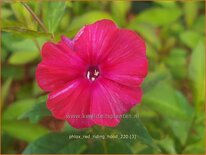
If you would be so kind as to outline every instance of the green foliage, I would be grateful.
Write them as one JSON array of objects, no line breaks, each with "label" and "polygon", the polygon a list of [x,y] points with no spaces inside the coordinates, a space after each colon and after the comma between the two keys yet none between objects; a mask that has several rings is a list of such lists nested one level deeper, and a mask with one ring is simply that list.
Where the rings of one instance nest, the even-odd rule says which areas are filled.
[{"label": "green foliage", "polygon": [[10,87],[12,82],[12,78],[11,77],[7,79],[7,80],[2,87],[2,94],[1,98],[2,96],[1,101],[1,107],[3,107],[6,97],[7,98]]},{"label": "green foliage", "polygon": [[184,3],[184,9],[185,17],[185,21],[188,27],[190,27],[194,22],[198,14],[198,3],[194,1],[192,2]]},{"label": "green foliage", "polygon": [[131,3],[128,1],[112,1],[111,7],[113,16],[115,20],[120,26],[124,26],[126,23],[126,17],[127,13],[129,10],[131,6]]},{"label": "green foliage", "polygon": [[[155,154],[159,153],[168,154],[205,154],[205,128],[204,124],[205,116],[204,112],[205,92],[205,46],[204,42],[205,28],[204,2],[199,2],[193,1],[189,2],[163,1],[146,2],[132,1],[102,1],[82,2],[78,1],[52,2],[31,2],[22,3],[18,2],[12,3],[2,3],[1,11],[2,31],[2,55],[1,59],[2,63],[2,96],[1,100],[2,120],[2,153],[8,153],[15,154],[19,153],[28,154],[44,153],[49,154],[57,153],[62,154],[74,153],[78,154],[82,153],[87,154],[99,153],[112,154]],[[149,69],[148,74],[142,85],[143,93],[142,103],[134,107],[128,114],[139,117],[134,118],[122,119],[118,127],[112,128],[95,126],[91,128],[78,131],[65,122],[62,128],[60,121],[53,118],[51,112],[47,109],[46,104],[47,95],[40,89],[35,79],[35,69],[40,60],[40,53],[42,45],[47,41],[58,42],[61,35],[63,35],[73,38],[80,28],[87,24],[93,23],[101,19],[111,19],[121,28],[127,28],[134,31],[145,40],[147,49],[148,65]],[[91,139],[68,139],[71,134],[84,135],[101,135],[105,136],[110,135],[135,135],[136,139]],[[27,4],[34,13],[32,16],[23,4]],[[23,144],[27,145],[24,149],[15,147]],[[56,132],[51,132],[54,128]]]},{"label": "green foliage", "polygon": [[23,154],[32,154],[36,153],[43,154],[50,154],[73,153],[77,153],[75,154],[82,153],[85,149],[86,147],[83,141],[79,141],[77,142],[76,140],[70,141],[69,142],[68,137],[69,133],[65,132],[66,133],[51,133],[44,136],[38,139],[32,143],[24,150]]},{"label": "green foliage", "polygon": [[193,91],[194,95],[194,99],[197,107],[201,106],[204,102],[205,98],[205,48],[204,43],[201,39],[194,49],[192,53],[189,68],[189,77],[192,82]]},{"label": "green foliage", "polygon": [[134,22],[139,23],[151,24],[153,26],[167,26],[172,23],[176,21],[181,15],[181,13],[182,13],[180,9],[176,7],[166,8],[159,7],[155,7],[144,11],[137,16],[134,20]]},{"label": "green foliage", "polygon": [[36,37],[40,37],[42,36],[51,37],[51,34],[50,33],[40,32],[32,30],[26,29],[27,28],[15,27],[4,27],[2,30],[6,32],[17,33],[19,35],[27,37],[33,37],[31,38]]},{"label": "green foliage", "polygon": [[26,51],[20,51],[22,52],[17,52],[13,53],[11,57],[9,58],[8,62],[11,64],[16,65],[20,65],[25,64],[34,60],[39,56],[39,51],[30,52]]},{"label": "green foliage", "polygon": [[10,121],[2,122],[2,130],[12,136],[16,138],[27,142],[31,142],[40,137],[48,133],[49,131],[41,126],[37,124],[32,124],[27,122],[21,121],[12,121],[14,120]]},{"label": "green foliage", "polygon": [[49,31],[49,32],[54,33],[55,31],[58,27],[58,25],[61,20],[62,16],[63,16],[66,4],[66,2],[54,2],[50,3],[46,2],[47,3],[43,3],[43,20],[45,24]]},{"label": "green foliage", "polygon": [[71,22],[71,24],[69,26],[69,30],[73,30],[78,29],[87,24],[89,24],[101,19],[112,19],[112,18],[109,14],[105,12],[96,11],[92,11],[87,13],[86,13],[81,16],[78,17],[73,19]]},{"label": "green foliage", "polygon": [[29,109],[35,104],[35,100],[33,99],[23,99],[25,100],[20,100],[14,103],[6,108],[3,114],[3,120],[10,120],[17,119],[21,114]]},{"label": "green foliage", "polygon": [[34,105],[30,108],[31,109],[22,114],[19,118],[22,119],[29,118],[29,119],[32,123],[36,123],[37,122],[42,118],[46,116],[52,115],[51,114],[51,113],[47,108],[45,104],[45,101],[47,100],[43,99],[39,99],[39,101]]}]

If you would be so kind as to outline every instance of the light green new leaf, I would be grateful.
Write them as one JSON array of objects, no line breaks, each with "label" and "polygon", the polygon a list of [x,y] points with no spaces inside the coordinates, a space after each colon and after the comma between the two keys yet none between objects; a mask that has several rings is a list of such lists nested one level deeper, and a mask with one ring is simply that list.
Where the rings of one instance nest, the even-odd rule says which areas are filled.
[{"label": "light green new leaf", "polygon": [[16,65],[21,65],[31,62],[36,59],[39,55],[39,51],[27,52],[29,51],[23,51],[19,52],[16,52],[12,54],[8,61],[10,65],[11,64]]},{"label": "light green new leaf", "polygon": [[180,17],[182,13],[180,9],[178,7],[164,8],[158,7],[154,7],[150,9],[148,9],[146,10],[137,15],[135,19],[134,20],[138,23],[144,23],[149,24],[153,26],[168,26],[174,22]]},{"label": "light green new leaf", "polygon": [[27,142],[31,142],[44,135],[48,133],[48,130],[45,128],[37,124],[30,124],[29,122],[21,121],[11,120],[13,121],[3,121],[2,124],[2,130],[8,134],[16,138],[23,140]]},{"label": "light green new leaf", "polygon": [[205,98],[205,45],[203,40],[201,41],[200,41],[194,49],[192,53],[190,62],[189,67],[189,77],[192,82],[192,84],[195,102],[197,107],[198,107],[201,105],[203,105]]},{"label": "light green new leaf", "polygon": [[43,19],[44,23],[48,29],[49,32],[54,33],[56,30],[59,24],[64,13],[65,8],[66,6],[66,2],[44,2],[43,5],[44,6],[43,13]]},{"label": "light green new leaf", "polygon": [[15,120],[23,113],[27,111],[35,104],[35,100],[33,99],[23,99],[25,100],[20,100],[16,102],[13,103],[4,110],[2,118],[4,120]]},{"label": "light green new leaf", "polygon": [[124,26],[126,23],[126,15],[129,10],[131,6],[131,2],[127,1],[112,1],[111,4],[112,14],[115,20],[120,26]]},{"label": "light green new leaf", "polygon": [[81,139],[82,140],[69,140],[69,135],[70,133],[65,132],[63,133],[51,133],[44,136],[29,144],[23,152],[23,154],[62,154],[60,153],[67,154],[78,154],[83,152],[86,148],[85,142]]}]

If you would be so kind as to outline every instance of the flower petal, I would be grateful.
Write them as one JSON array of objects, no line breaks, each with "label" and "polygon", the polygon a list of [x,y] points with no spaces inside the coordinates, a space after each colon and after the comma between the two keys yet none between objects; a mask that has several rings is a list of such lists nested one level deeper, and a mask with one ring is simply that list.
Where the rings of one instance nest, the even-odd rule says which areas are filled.
[{"label": "flower petal", "polygon": [[90,127],[94,125],[93,121],[89,118],[86,117],[90,115],[90,103],[91,93],[89,83],[84,79],[79,79],[71,82],[70,82],[66,85],[60,89],[50,93],[48,98],[47,105],[48,108],[56,118],[67,120],[69,124],[76,128],[83,128]]},{"label": "flower petal", "polygon": [[115,32],[112,37],[112,41],[105,52],[106,57],[101,66],[103,73],[102,73],[104,77],[115,81],[128,86],[133,87],[139,86],[142,82],[144,78],[147,74],[148,68],[147,70],[148,64],[146,56],[146,47],[144,42],[135,32],[128,30],[121,29],[121,30]]},{"label": "flower petal", "polygon": [[110,20],[105,20],[97,21],[96,23],[89,25],[88,25],[81,29],[80,31],[74,39],[74,50],[79,54],[81,58],[90,64],[98,64],[104,53],[105,49],[109,43],[112,35],[116,30],[118,30],[117,26]]},{"label": "flower petal", "polygon": [[62,41],[61,43],[55,44],[49,42],[45,43],[42,49],[42,60],[39,64],[36,70],[36,78],[38,83],[40,87],[46,91],[52,91],[63,86],[63,85],[77,77],[82,76],[82,70],[84,70],[84,65],[85,65],[81,59],[70,49],[68,45],[67,45]]},{"label": "flower petal", "polygon": [[141,101],[142,92],[140,88],[134,88],[132,89],[123,85],[120,85],[110,80],[105,79],[101,78],[96,83],[94,87],[92,92],[92,96],[91,113],[95,116],[101,116],[101,114],[103,118],[94,117],[93,120],[95,123],[100,125],[113,127],[117,125],[120,121],[120,119],[119,115],[121,115],[127,112],[135,105]]}]

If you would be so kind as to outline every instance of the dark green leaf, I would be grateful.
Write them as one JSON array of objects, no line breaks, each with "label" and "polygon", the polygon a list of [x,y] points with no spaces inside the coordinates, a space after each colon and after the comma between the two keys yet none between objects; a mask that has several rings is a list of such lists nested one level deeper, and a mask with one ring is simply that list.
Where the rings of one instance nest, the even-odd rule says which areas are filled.
[{"label": "dark green leaf", "polygon": [[133,117],[135,118],[128,118],[128,119],[126,118],[122,119],[120,124],[119,125],[116,129],[120,131],[122,133],[120,134],[131,135],[136,135],[139,140],[143,143],[146,144],[151,147],[155,147],[155,146],[152,139],[147,130],[143,125],[139,119],[139,118],[135,117],[137,118]]},{"label": "dark green leaf", "polygon": [[82,153],[86,148],[86,146],[83,140],[69,140],[69,133],[51,133],[44,136],[29,144],[23,152],[23,154],[62,154],[68,154],[72,153],[75,154]]},{"label": "dark green leaf", "polygon": [[128,145],[128,144],[123,143],[121,140],[95,140],[97,141],[92,141],[90,145],[89,145],[87,149],[84,153],[89,154],[101,154],[103,153],[108,154],[106,153],[111,154],[132,154],[132,150],[131,149]]}]

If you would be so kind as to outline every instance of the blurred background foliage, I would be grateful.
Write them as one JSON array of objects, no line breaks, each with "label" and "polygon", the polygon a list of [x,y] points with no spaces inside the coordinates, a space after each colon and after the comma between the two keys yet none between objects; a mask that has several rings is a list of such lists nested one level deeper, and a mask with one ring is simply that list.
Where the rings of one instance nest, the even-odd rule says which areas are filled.
[{"label": "blurred background foliage", "polygon": [[[205,89],[205,24],[205,5],[203,1],[181,1],[177,2],[173,1],[168,2],[164,1],[139,2],[121,1],[97,1],[87,2],[79,1],[55,2],[31,1],[27,3],[13,2],[3,2],[1,10],[1,59],[2,69],[1,73],[2,93],[1,101],[2,119],[2,153],[128,153],[150,153],[185,153],[183,154],[192,153],[196,154],[205,153],[205,130],[204,123],[205,117],[204,113]],[[46,98],[46,94],[41,91],[35,80],[35,69],[40,59],[40,50],[43,43],[48,40],[55,41],[59,41],[61,34],[72,38],[83,25],[95,22],[97,19],[113,19],[120,27],[131,29],[137,32],[141,37],[145,39],[147,46],[147,54],[149,61],[149,73],[143,84],[144,95],[141,104],[132,109],[131,114],[138,114],[139,118],[133,119],[122,120],[119,126],[113,129],[105,127],[103,128],[96,126],[92,128],[84,130],[75,130],[63,121],[54,119],[45,106]],[[80,135],[89,134],[137,134],[137,139],[69,139],[70,134],[76,134]],[[35,16],[39,17],[40,23],[35,20]]]}]

